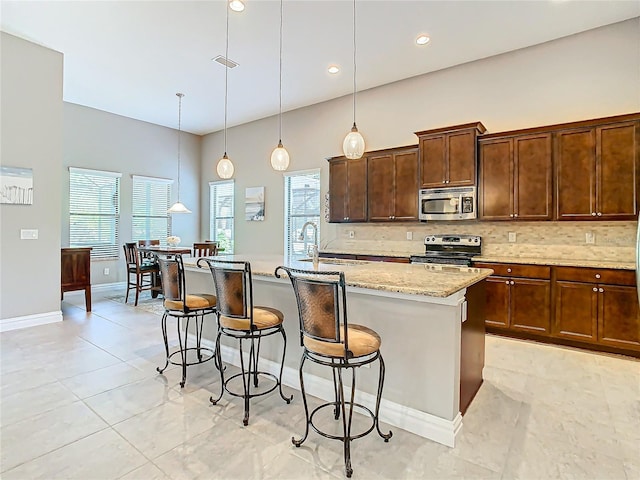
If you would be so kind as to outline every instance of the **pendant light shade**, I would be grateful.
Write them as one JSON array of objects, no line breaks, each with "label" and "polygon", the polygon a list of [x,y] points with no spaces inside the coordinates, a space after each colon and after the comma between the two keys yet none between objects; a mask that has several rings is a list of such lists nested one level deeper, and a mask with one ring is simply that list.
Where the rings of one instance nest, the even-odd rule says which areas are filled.
[{"label": "pendant light shade", "polygon": [[[223,179],[230,179],[234,173],[234,168],[233,164],[227,155],[227,121],[228,99],[228,74],[229,66],[225,62],[225,87],[224,110],[224,156],[217,162],[216,171],[219,177]],[[231,8],[228,3],[226,6],[226,35],[225,58],[228,61],[229,39],[229,9]]]},{"label": "pendant light shade", "polygon": [[218,176],[223,179],[228,179],[232,177],[234,173],[234,168],[233,164],[229,159],[225,151],[222,158],[218,162],[216,169]]},{"label": "pendant light shade", "polygon": [[179,99],[178,131],[178,175],[177,179],[178,195],[178,201],[168,209],[168,214],[192,213],[185,205],[180,202],[180,179],[181,161],[180,157],[181,145],[181,107],[182,97],[185,95],[182,93],[176,93],[176,95]]},{"label": "pendant light shade", "polygon": [[359,132],[356,125],[356,0],[353,0],[353,125],[351,131],[346,136],[343,142],[343,154],[349,159],[357,159],[363,156],[365,149],[365,142],[363,137]]},{"label": "pendant light shade", "polygon": [[283,0],[280,0],[280,39],[279,62],[279,141],[277,146],[273,151],[271,155],[270,162],[273,169],[277,171],[286,171],[290,162],[290,157],[288,152],[284,147],[281,140],[282,136],[282,48],[283,40],[282,42],[283,34]]}]

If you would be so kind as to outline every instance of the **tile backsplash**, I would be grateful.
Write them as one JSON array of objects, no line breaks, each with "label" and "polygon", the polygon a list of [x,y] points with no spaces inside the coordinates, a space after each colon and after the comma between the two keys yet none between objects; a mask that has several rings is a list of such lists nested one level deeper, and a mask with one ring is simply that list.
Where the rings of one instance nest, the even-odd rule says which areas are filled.
[{"label": "tile backsplash", "polygon": [[[438,222],[395,224],[332,224],[328,230],[333,230],[327,237],[323,236],[320,250],[376,254],[424,254],[424,237],[431,234],[464,234],[481,235],[483,243],[483,256],[521,256],[547,258],[593,259],[611,261],[633,262],[635,258],[636,222],[501,222],[459,221],[461,222]],[[516,233],[516,242],[509,242],[509,232]],[[587,235],[593,236],[593,243],[587,243]],[[407,240],[407,232],[411,232],[412,240]]]}]

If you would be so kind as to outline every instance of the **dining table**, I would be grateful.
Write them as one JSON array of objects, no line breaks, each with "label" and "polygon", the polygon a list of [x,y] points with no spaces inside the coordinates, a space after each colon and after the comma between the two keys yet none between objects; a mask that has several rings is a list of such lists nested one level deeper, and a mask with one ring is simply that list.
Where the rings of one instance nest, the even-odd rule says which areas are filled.
[{"label": "dining table", "polygon": [[[157,255],[161,255],[165,257],[170,258],[178,254],[185,254],[190,255],[192,251],[190,247],[171,246],[153,245],[145,245],[143,246],[138,246],[138,251],[144,254],[142,255],[151,253]],[[162,287],[161,276],[158,274],[154,274],[152,280],[153,287],[151,290],[152,298],[157,298],[158,294],[162,292]]]}]

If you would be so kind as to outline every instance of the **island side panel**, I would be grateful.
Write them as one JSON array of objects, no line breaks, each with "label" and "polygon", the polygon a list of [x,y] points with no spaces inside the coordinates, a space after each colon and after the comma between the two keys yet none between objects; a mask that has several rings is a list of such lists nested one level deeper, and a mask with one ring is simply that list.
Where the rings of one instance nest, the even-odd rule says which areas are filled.
[{"label": "island side panel", "polygon": [[461,340],[460,381],[460,412],[464,415],[483,382],[483,372],[485,357],[485,291],[486,279],[468,288],[465,295],[467,303],[467,319],[462,323]]}]

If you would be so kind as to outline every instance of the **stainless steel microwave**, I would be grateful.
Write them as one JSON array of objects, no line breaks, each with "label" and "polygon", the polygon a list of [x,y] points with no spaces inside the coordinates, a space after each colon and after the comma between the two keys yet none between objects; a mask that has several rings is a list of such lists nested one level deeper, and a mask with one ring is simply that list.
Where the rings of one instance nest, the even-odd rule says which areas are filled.
[{"label": "stainless steel microwave", "polygon": [[477,219],[477,208],[476,203],[477,191],[475,186],[470,187],[421,189],[419,192],[419,220],[423,221],[444,220],[442,221],[461,220]]}]

